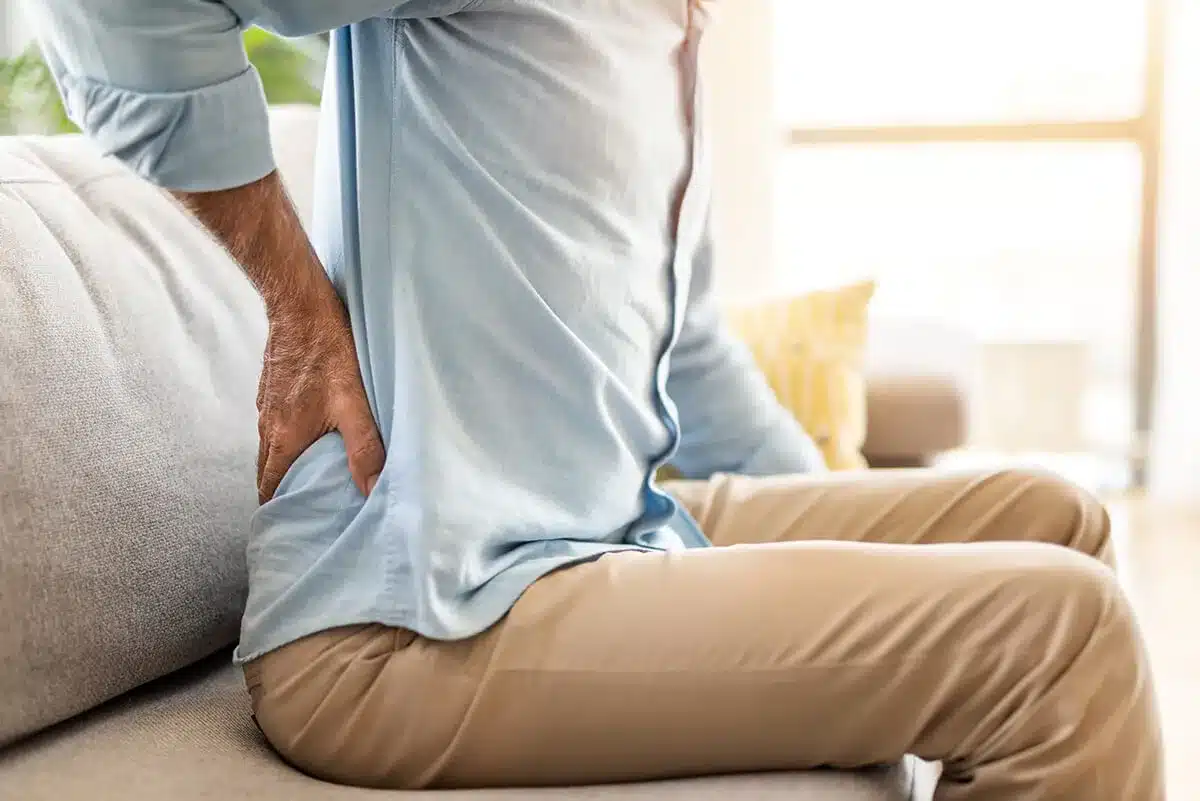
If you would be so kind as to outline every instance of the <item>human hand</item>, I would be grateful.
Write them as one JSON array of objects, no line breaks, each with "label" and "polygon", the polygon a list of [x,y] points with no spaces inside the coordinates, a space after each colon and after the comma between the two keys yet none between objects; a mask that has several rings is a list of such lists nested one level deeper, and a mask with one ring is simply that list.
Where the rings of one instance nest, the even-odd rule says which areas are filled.
[{"label": "human hand", "polygon": [[172,193],[210,231],[244,270],[265,303],[269,327],[258,397],[260,445],[256,480],[261,503],[271,500],[288,469],[305,450],[324,435],[337,430],[344,440],[352,479],[364,495],[369,494],[383,468],[385,453],[366,397],[346,310],[310,243],[279,174],[274,172],[241,187],[209,191],[176,191]]},{"label": "human hand", "polygon": [[345,443],[351,476],[364,496],[372,491],[384,464],[385,452],[365,394],[350,326],[344,306],[328,283],[305,297],[268,307],[269,330],[258,394],[259,427],[258,488],[261,504],[272,498],[288,469],[305,450],[324,435],[337,430]]}]

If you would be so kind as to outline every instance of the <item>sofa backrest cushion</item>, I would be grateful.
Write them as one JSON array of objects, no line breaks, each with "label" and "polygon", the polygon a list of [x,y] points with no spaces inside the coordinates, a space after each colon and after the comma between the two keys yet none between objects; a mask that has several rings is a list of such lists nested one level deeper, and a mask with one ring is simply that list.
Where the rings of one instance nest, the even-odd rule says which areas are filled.
[{"label": "sofa backrest cushion", "polygon": [[0,746],[225,648],[236,639],[245,593],[245,543],[256,500],[254,471],[257,451],[255,396],[266,322],[257,295],[233,262],[170,197],[99,155],[77,137],[0,139]]}]

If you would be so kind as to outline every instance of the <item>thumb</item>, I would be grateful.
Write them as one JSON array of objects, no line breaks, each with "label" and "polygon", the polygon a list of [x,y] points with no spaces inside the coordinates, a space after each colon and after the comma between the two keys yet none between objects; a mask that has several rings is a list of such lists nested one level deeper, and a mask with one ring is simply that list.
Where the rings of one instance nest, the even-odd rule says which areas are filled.
[{"label": "thumb", "polygon": [[338,430],[343,438],[347,452],[349,469],[355,484],[364,495],[368,495],[374,488],[382,471],[385,460],[385,451],[375,422],[365,397],[361,397],[358,401],[346,404],[343,413],[336,422]]}]

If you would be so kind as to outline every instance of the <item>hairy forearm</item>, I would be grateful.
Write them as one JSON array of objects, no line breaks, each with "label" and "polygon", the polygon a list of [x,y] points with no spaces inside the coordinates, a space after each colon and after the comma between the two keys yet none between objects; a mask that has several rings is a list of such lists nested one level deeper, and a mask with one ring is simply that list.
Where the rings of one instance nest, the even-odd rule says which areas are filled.
[{"label": "hairy forearm", "polygon": [[213,192],[175,193],[239,262],[263,298],[269,322],[258,396],[260,444],[258,467],[259,500],[265,504],[274,497],[289,469],[308,447],[331,431],[339,431],[345,447],[350,475],[364,496],[371,493],[381,474],[386,456],[361,378],[352,327],[343,304],[321,266],[277,173],[272,173],[259,181],[234,189]]},{"label": "hairy forearm", "polygon": [[268,312],[305,305],[311,298],[328,295],[329,284],[278,173],[274,172],[256,182],[232,189],[210,192],[173,192],[175,196],[184,203],[240,264],[262,297]]}]

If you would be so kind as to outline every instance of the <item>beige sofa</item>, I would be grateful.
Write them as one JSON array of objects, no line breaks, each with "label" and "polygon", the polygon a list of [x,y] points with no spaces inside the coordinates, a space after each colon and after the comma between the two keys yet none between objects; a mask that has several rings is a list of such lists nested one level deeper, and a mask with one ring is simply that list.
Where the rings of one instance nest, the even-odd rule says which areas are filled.
[{"label": "beige sofa", "polygon": [[[265,326],[259,301],[238,270],[175,204],[76,138],[0,140],[0,800],[51,801],[250,799],[301,801],[413,797],[336,787],[307,778],[276,759],[252,724],[240,677],[228,659],[245,595],[245,528],[255,503],[252,472],[256,454],[254,395]],[[612,787],[467,792],[468,799],[788,799],[792,801],[896,801],[928,798],[932,773],[911,759],[901,765],[858,771],[723,777]],[[312,150],[283,114],[277,134],[282,161],[294,165]],[[288,179],[303,200],[308,174],[288,166]]]}]

